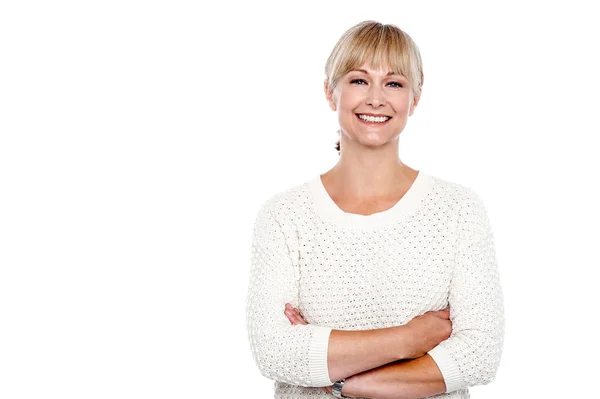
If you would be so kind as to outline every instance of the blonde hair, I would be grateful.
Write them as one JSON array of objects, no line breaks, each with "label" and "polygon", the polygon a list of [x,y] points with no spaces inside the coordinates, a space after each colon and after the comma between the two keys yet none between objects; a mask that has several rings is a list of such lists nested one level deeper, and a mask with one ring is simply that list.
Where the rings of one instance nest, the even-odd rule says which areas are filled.
[{"label": "blonde hair", "polygon": [[[371,20],[362,22],[347,30],[338,41],[332,51],[325,65],[325,73],[330,92],[334,90],[340,78],[350,71],[368,63],[375,69],[387,64],[394,73],[403,75],[408,81],[413,91],[414,97],[420,96],[424,78],[421,55],[418,47],[411,37],[395,25],[381,23]],[[339,140],[336,145],[336,149],[340,151]]]}]

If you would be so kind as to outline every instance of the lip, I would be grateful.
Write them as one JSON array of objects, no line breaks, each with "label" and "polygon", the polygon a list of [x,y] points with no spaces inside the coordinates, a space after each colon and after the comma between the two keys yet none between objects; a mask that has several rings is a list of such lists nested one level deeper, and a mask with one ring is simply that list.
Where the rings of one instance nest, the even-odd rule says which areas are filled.
[{"label": "lip", "polygon": [[363,112],[359,113],[354,113],[357,115],[362,115],[373,116],[377,117],[382,116],[390,117],[389,115],[383,114],[366,113],[362,113]]},{"label": "lip", "polygon": [[355,113],[357,120],[364,124],[371,126],[383,126],[390,122],[393,118],[383,114],[362,113],[360,113],[360,114],[361,115],[378,116],[385,116],[389,118],[386,122],[370,122],[362,120],[358,115],[360,115]]}]

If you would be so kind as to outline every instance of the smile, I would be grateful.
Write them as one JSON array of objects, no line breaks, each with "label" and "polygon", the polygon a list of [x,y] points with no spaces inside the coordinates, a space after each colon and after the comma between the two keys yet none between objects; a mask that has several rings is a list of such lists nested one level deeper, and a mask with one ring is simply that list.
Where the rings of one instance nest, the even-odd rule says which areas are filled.
[{"label": "smile", "polygon": [[375,116],[360,114],[356,114],[357,117],[361,122],[369,124],[384,124],[392,118],[388,116]]}]

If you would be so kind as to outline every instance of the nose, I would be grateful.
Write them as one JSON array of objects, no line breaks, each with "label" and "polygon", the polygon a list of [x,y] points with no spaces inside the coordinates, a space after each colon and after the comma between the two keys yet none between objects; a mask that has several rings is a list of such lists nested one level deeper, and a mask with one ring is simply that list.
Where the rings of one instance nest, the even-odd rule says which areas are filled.
[{"label": "nose", "polygon": [[382,89],[376,85],[372,85],[369,89],[368,95],[366,99],[366,103],[376,108],[382,105],[385,105],[386,103],[385,95]]}]

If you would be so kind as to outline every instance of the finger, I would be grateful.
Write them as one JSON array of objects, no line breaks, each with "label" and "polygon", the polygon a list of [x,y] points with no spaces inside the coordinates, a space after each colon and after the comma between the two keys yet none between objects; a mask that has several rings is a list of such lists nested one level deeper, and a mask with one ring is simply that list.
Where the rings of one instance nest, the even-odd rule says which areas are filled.
[{"label": "finger", "polygon": [[303,318],[300,313],[296,308],[292,307],[286,310],[286,315],[290,314],[289,315],[289,316],[293,321],[296,324],[308,324]]},{"label": "finger", "polygon": [[288,303],[286,303],[284,309],[284,313],[288,314],[293,315],[293,311],[296,309],[293,306]]},{"label": "finger", "polygon": [[293,308],[291,309],[286,309],[284,312],[284,313],[288,319],[292,324],[298,324],[297,316],[296,315],[294,311],[292,310]]},{"label": "finger", "polygon": [[296,324],[307,324],[303,318],[301,316],[297,310],[296,310],[292,312],[293,316],[294,319]]},{"label": "finger", "polygon": [[286,317],[287,317],[291,324],[295,324],[295,320],[293,316],[290,314],[286,312],[285,313]]},{"label": "finger", "polygon": [[297,316],[300,322],[300,323],[305,325],[308,324],[305,320],[304,318],[298,310],[296,309]]},{"label": "finger", "polygon": [[291,324],[294,324],[295,320],[294,320],[293,316],[286,311],[285,313],[284,311],[285,316],[287,317]]}]

